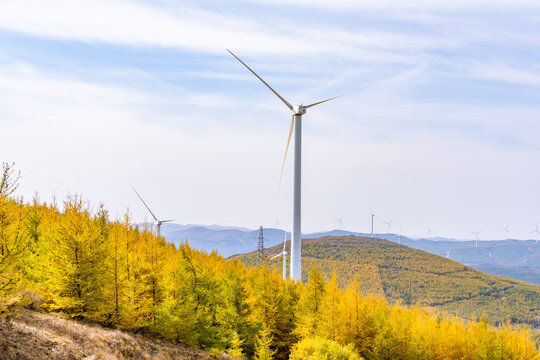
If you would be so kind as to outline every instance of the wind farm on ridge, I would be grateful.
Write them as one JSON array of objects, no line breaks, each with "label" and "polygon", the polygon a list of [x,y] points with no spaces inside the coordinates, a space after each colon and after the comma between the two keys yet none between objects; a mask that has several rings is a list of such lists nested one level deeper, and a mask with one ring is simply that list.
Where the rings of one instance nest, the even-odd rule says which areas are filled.
[{"label": "wind farm on ridge", "polygon": [[0,3],[0,232],[0,354],[2,360],[79,359],[364,360],[540,359],[540,203],[539,180],[540,84],[537,42],[539,7],[529,1],[502,1],[494,5],[475,0],[454,3],[361,1],[149,2],[131,0],[76,2],[20,0]]}]

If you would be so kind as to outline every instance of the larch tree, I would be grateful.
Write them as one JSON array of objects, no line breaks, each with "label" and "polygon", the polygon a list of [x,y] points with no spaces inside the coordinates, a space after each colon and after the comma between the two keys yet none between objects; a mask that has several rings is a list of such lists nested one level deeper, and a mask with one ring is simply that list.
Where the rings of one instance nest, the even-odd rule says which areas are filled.
[{"label": "larch tree", "polygon": [[20,261],[21,257],[28,247],[28,238],[24,226],[24,207],[21,201],[12,200],[8,197],[12,195],[17,188],[20,177],[20,173],[15,173],[14,164],[3,163],[0,181],[0,295],[13,289],[14,285],[19,281],[21,276]]},{"label": "larch tree", "polygon": [[75,195],[64,202],[65,209],[55,233],[50,237],[49,246],[50,261],[48,268],[49,279],[47,285],[53,301],[48,307],[53,310],[63,310],[75,317],[91,316],[99,312],[99,307],[102,302],[103,278],[99,275],[102,264],[103,256],[99,231],[95,226],[82,199]]}]

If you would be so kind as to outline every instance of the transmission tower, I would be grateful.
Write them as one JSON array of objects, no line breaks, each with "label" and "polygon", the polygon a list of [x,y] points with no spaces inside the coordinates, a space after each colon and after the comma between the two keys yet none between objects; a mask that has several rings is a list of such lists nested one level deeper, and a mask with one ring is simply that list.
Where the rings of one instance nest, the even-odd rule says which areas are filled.
[{"label": "transmission tower", "polygon": [[264,245],[263,228],[264,227],[260,226],[259,233],[258,245],[257,249],[259,256],[259,262],[261,265],[265,263],[266,262],[266,258]]}]

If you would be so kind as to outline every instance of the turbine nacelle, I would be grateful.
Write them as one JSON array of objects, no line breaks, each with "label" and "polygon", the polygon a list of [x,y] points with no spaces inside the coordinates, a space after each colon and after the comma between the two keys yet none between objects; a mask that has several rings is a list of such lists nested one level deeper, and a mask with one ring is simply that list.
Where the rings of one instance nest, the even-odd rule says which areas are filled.
[{"label": "turbine nacelle", "polygon": [[292,111],[291,109],[293,115],[302,115],[306,113],[306,107],[302,104],[298,105],[296,105],[292,107]]}]

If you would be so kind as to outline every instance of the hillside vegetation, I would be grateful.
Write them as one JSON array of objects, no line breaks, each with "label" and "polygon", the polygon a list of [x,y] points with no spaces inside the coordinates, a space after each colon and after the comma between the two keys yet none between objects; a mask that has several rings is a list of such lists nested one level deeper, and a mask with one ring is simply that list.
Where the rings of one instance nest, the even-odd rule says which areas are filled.
[{"label": "hillside vegetation", "polygon": [[[485,315],[491,323],[502,323],[509,321],[516,323],[527,323],[536,327],[540,327],[540,286],[530,284],[515,280],[487,274],[451,260],[382,239],[350,236],[341,236],[302,240],[302,260],[304,280],[312,267],[316,266],[326,279],[330,279],[332,273],[336,274],[338,285],[344,289],[356,276],[361,283],[364,293],[384,297],[392,303],[398,301],[407,305],[419,305],[437,308],[464,318],[481,318]],[[257,252],[238,257],[246,264],[253,265],[259,262]],[[269,265],[278,270],[282,270],[282,261],[281,257],[271,261]],[[269,249],[268,253],[281,253],[282,244]]]},{"label": "hillside vegetation", "polygon": [[[287,359],[290,353],[296,354],[329,351],[329,359],[339,352],[353,353],[352,357],[370,360],[397,359],[540,359],[529,329],[505,323],[497,328],[490,326],[487,321],[467,321],[420,307],[391,306],[383,297],[364,296],[360,281],[354,280],[340,290],[337,276],[326,283],[314,267],[306,283],[284,281],[277,271],[270,271],[266,266],[248,267],[236,260],[227,260],[216,254],[197,251],[184,244],[177,247],[147,229],[132,224],[127,213],[122,220],[111,219],[104,205],[93,210],[79,197],[69,197],[62,205],[42,203],[36,198],[30,203],[9,196],[15,188],[10,178],[9,166],[4,165],[4,173],[0,185],[0,311],[11,321],[17,321],[12,309],[30,302],[28,294],[35,294],[43,300],[37,305],[40,310],[55,312],[68,318],[92,320],[106,326],[153,334],[173,342],[205,348],[215,353],[226,352],[232,356],[245,356],[258,359]],[[41,358],[46,350],[36,347],[34,357]],[[70,336],[59,329],[58,336]],[[90,354],[95,359],[100,354]]]}]

